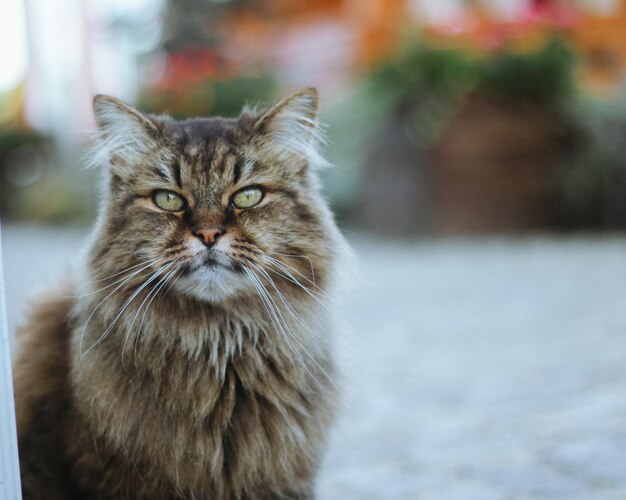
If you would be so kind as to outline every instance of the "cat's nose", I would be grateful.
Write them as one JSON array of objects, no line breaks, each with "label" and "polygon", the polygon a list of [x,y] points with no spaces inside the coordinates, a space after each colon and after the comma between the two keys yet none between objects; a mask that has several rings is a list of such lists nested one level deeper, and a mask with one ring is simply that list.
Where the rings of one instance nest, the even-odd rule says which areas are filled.
[{"label": "cat's nose", "polygon": [[214,244],[217,239],[224,233],[224,229],[220,226],[215,226],[211,227],[197,228],[191,232],[192,234],[200,239],[206,246],[210,246]]}]

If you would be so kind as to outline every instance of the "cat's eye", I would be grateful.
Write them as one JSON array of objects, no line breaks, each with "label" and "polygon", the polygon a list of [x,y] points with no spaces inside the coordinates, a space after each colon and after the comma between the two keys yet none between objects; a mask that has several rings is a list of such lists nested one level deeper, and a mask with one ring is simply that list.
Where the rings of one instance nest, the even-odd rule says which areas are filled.
[{"label": "cat's eye", "polygon": [[251,188],[246,188],[239,191],[233,196],[232,201],[233,205],[238,208],[250,208],[255,206],[262,200],[264,193],[260,188],[250,187]]},{"label": "cat's eye", "polygon": [[154,193],[153,198],[154,203],[160,208],[164,210],[173,212],[180,211],[184,209],[186,205],[185,199],[176,193],[171,191],[165,190],[159,190]]}]

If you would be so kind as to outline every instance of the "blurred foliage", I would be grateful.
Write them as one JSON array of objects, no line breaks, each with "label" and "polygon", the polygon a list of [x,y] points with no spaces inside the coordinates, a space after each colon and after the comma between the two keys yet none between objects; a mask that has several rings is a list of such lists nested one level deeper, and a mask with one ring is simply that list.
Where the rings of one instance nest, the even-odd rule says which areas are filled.
[{"label": "blurred foliage", "polygon": [[558,208],[559,221],[567,228],[626,228],[626,86],[612,101],[599,101],[582,97],[571,110],[569,116],[570,123],[576,132],[576,139],[558,171],[557,179],[559,190]]},{"label": "blurred foliage", "polygon": [[37,176],[37,172],[33,168],[32,156],[48,147],[50,141],[46,137],[33,131],[7,125],[0,128],[0,177],[2,181],[0,185],[0,213],[4,216],[11,216],[15,210],[20,191],[16,187],[31,182],[33,178]]},{"label": "blurred foliage", "polygon": [[[465,99],[476,92],[520,106],[534,106],[562,113],[574,99],[576,95],[574,71],[576,64],[575,54],[563,40],[554,39],[530,52],[520,53],[505,47],[490,54],[476,54],[460,49],[435,46],[420,40],[413,40],[392,57],[366,75],[358,88],[335,106],[334,112],[327,117],[330,126],[332,139],[328,151],[331,162],[341,166],[325,173],[329,195],[337,208],[348,210],[358,198],[366,166],[376,148],[387,147],[380,143],[381,131],[397,129],[414,148],[416,158],[423,157],[436,142]],[[394,175],[393,165],[389,165],[390,175]]]},{"label": "blurred foliage", "polygon": [[181,84],[172,88],[162,89],[156,88],[144,89],[140,94],[137,105],[144,111],[157,114],[166,113],[176,118],[184,118],[192,116],[237,116],[245,104],[254,104],[271,100],[275,92],[276,84],[272,78],[266,75],[257,77],[247,76],[241,76],[229,81],[221,81],[207,80],[196,83]]},{"label": "blurred foliage", "polygon": [[[93,190],[86,187],[89,183],[85,181],[81,184],[76,179],[76,174],[71,176],[67,173],[48,170],[33,184],[19,188],[19,197],[15,206],[15,212],[12,218],[48,224],[74,224],[81,225],[90,223],[93,219],[97,202],[97,198]],[[90,177],[88,172],[84,171],[80,174]],[[91,183],[93,187],[93,178]]]},{"label": "blurred foliage", "polygon": [[331,141],[328,147],[328,155],[332,164],[341,165],[336,169],[330,169],[323,174],[327,191],[336,211],[348,217],[359,196],[364,178],[364,167],[371,158],[374,148],[382,147],[377,141],[377,136],[382,130],[397,126],[403,131],[405,138],[417,148],[424,148],[436,138],[445,122],[455,110],[460,98],[468,92],[475,84],[478,74],[477,62],[467,53],[456,50],[436,47],[416,41],[402,49],[395,58],[387,60],[364,77],[361,83],[335,105],[334,110],[327,118],[329,125]]},{"label": "blurred foliage", "polygon": [[420,142],[433,139],[439,131],[439,127],[455,107],[459,98],[476,85],[479,74],[479,66],[476,60],[467,53],[451,49],[435,47],[418,42],[410,45],[395,58],[385,63],[373,71],[366,79],[364,101],[373,104],[374,115],[381,121],[394,120],[400,117],[411,122],[406,124],[413,129],[410,134],[411,138]]},{"label": "blurred foliage", "polygon": [[43,147],[49,143],[49,139],[45,136],[34,131],[9,127],[2,127],[0,130],[0,163],[4,164],[11,153],[20,148],[26,146]]},{"label": "blurred foliage", "polygon": [[63,169],[60,165],[79,165],[77,158],[62,158],[50,137],[30,130],[11,127],[0,128],[0,210],[2,217],[18,220],[26,220],[47,223],[78,223],[87,222],[94,213],[94,193],[84,187],[93,184],[93,176],[83,170],[84,178],[82,182],[75,169]]},{"label": "blurred foliage", "polygon": [[245,9],[254,9],[263,12],[267,12],[267,4],[262,0],[166,0],[163,16],[163,33],[162,48],[170,54],[191,46],[202,47],[216,47],[223,44],[220,35],[224,18],[233,13]]},{"label": "blurred foliage", "polygon": [[552,39],[543,46],[530,52],[522,53],[503,48],[491,54],[477,55],[458,49],[436,47],[420,41],[414,41],[397,56],[374,70],[366,79],[363,104],[371,106],[381,119],[393,120],[400,114],[412,121],[413,140],[430,142],[436,139],[443,123],[456,109],[459,102],[471,92],[478,92],[493,97],[505,99],[518,105],[532,105],[553,109],[561,109],[575,95],[574,74],[576,59],[573,52],[565,42],[559,39]]},{"label": "blurred foliage", "polygon": [[566,105],[575,93],[573,71],[576,62],[576,58],[572,50],[562,41],[558,39],[551,39],[542,49],[528,53],[520,53],[501,50],[480,63],[478,86],[485,93],[500,97],[521,104],[528,104],[551,108],[561,108]]},{"label": "blurred foliage", "polygon": [[139,92],[138,106],[145,111],[155,113],[166,113],[176,118],[186,118],[194,116],[237,116],[244,105],[268,101],[274,97],[276,82],[269,73],[264,73],[242,65],[233,59],[227,48],[227,41],[224,37],[223,24],[230,16],[244,8],[262,8],[263,1],[255,0],[165,0],[162,23],[163,33],[157,58],[160,62],[162,74]]},{"label": "blurred foliage", "polygon": [[477,68],[474,60],[466,53],[450,49],[433,47],[422,43],[415,43],[406,49],[396,58],[382,64],[369,75],[367,84],[369,92],[379,97],[385,96],[396,103],[410,100],[426,92],[442,96],[453,95],[468,88],[475,82],[477,74]]}]

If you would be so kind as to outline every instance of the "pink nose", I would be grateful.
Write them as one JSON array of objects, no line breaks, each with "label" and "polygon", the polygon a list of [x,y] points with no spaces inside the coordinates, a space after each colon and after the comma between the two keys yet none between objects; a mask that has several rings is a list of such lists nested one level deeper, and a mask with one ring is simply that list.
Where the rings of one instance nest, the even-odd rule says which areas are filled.
[{"label": "pink nose", "polygon": [[223,228],[218,226],[207,228],[198,228],[194,230],[192,234],[200,239],[206,246],[210,246],[214,244],[217,239],[224,233]]}]

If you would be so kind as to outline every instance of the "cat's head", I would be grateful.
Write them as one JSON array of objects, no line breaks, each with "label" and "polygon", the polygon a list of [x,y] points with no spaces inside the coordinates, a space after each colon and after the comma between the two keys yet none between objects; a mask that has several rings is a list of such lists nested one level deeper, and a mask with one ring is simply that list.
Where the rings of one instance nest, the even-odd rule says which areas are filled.
[{"label": "cat's head", "polygon": [[142,270],[132,280],[152,281],[147,287],[172,285],[175,292],[214,302],[255,292],[255,281],[261,281],[267,290],[274,286],[299,288],[323,285],[332,257],[336,228],[317,187],[316,169],[324,162],[319,152],[318,95],[314,89],[304,89],[291,95],[270,109],[259,113],[245,109],[238,118],[195,118],[180,122],[161,116],[148,116],[110,96],[97,96],[94,100],[94,112],[100,135],[94,157],[107,168],[107,185],[90,264],[97,277]]}]

